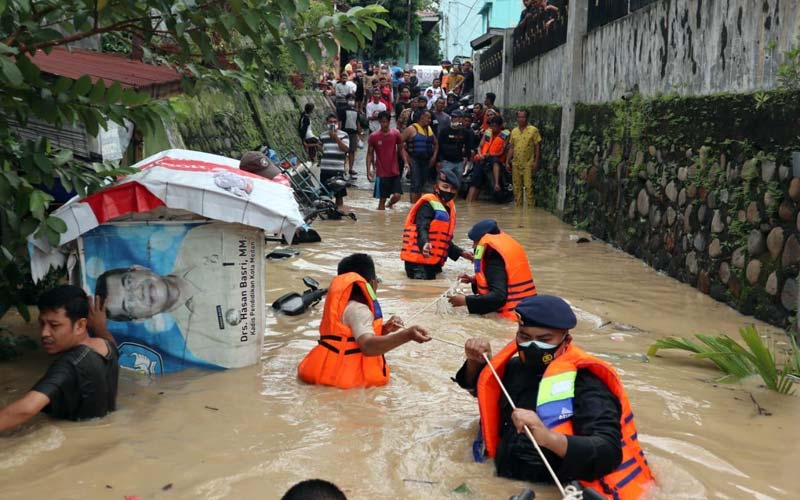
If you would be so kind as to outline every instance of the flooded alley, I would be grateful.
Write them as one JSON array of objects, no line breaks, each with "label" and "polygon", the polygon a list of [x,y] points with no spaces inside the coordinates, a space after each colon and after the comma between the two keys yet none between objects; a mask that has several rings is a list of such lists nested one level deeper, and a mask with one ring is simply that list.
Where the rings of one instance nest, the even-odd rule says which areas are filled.
[{"label": "flooded alley", "polygon": [[[443,343],[409,344],[386,355],[394,375],[386,387],[350,391],[305,385],[296,379],[296,365],[317,340],[322,306],[295,318],[270,314],[261,364],[222,372],[189,371],[150,380],[126,371],[120,381],[119,410],[100,422],[70,423],[38,418],[4,439],[0,455],[0,481],[5,499],[53,498],[94,499],[139,495],[143,498],[278,498],[290,485],[305,478],[320,477],[336,481],[351,498],[509,498],[526,484],[495,477],[492,463],[475,464],[470,450],[477,428],[477,402],[450,380],[464,359],[462,351]],[[797,398],[778,396],[752,384],[724,386],[712,382],[720,374],[706,364],[669,351],[648,362],[644,354],[656,337],[704,332],[733,332],[751,320],[676,280],[662,276],[631,257],[600,242],[577,244],[574,230],[547,213],[481,203],[470,207],[460,203],[456,239],[467,246],[466,231],[475,221],[491,216],[526,247],[540,292],[564,296],[579,313],[579,325],[573,332],[576,343],[611,363],[620,372],[636,412],[640,437],[660,486],[655,498],[792,498],[800,449],[796,445],[800,407]],[[268,303],[288,291],[302,289],[301,277],[310,276],[327,285],[340,258],[354,251],[368,252],[375,258],[381,283],[378,293],[385,314],[410,317],[449,287],[460,272],[469,272],[468,261],[448,262],[442,278],[431,282],[408,281],[398,258],[401,222],[410,205],[404,200],[396,209],[378,213],[364,190],[349,197],[360,220],[316,223],[324,242],[302,247],[298,258],[267,263]],[[514,325],[431,307],[413,319],[440,338],[459,343],[472,336],[488,337],[496,351],[513,338]],[[40,351],[0,366],[3,401],[10,400],[29,388],[47,365],[46,355]],[[538,498],[558,498],[554,487],[536,487]],[[772,416],[758,416],[751,394]],[[35,330],[13,319],[15,330]],[[759,323],[760,331],[778,333]]]}]

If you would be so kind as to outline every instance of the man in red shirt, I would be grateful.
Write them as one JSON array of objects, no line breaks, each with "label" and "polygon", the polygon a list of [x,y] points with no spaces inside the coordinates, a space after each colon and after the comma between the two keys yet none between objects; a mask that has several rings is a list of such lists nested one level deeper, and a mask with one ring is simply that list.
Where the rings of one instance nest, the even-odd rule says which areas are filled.
[{"label": "man in red shirt", "polygon": [[378,114],[378,119],[381,129],[371,133],[368,139],[368,148],[366,158],[367,176],[370,181],[376,178],[373,172],[373,164],[378,177],[375,181],[374,196],[379,199],[378,210],[385,210],[387,198],[391,198],[388,204],[389,209],[400,200],[402,193],[401,174],[398,161],[398,155],[405,155],[400,132],[395,129],[390,129],[390,114],[385,111]]},{"label": "man in red shirt", "polygon": [[385,104],[388,111],[391,114],[393,110],[393,96],[392,87],[390,81],[383,77],[379,78],[379,89],[381,93],[381,101]]}]

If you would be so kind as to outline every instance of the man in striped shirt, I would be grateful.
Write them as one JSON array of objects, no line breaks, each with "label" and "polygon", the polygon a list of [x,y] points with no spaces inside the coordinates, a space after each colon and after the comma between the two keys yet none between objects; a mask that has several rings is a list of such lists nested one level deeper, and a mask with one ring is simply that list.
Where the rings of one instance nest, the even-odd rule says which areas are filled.
[{"label": "man in striped shirt", "polygon": [[[324,186],[328,180],[338,177],[344,178],[345,172],[345,163],[347,159],[349,147],[349,141],[348,134],[338,128],[338,118],[335,113],[331,113],[326,117],[327,130],[320,135],[319,139],[322,146],[322,153],[320,165],[320,180]],[[340,207],[343,205],[343,197],[348,195],[345,187],[334,192],[336,200],[336,205]]]}]

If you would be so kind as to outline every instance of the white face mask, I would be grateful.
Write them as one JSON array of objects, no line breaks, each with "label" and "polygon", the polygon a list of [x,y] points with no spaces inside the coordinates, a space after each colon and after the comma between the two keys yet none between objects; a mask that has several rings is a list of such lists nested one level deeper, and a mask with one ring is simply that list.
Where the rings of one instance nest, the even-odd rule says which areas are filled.
[{"label": "white face mask", "polygon": [[561,342],[557,344],[550,344],[542,342],[535,340],[530,340],[530,341],[519,343],[518,346],[522,348],[526,348],[532,346],[530,345],[535,345],[541,349],[553,349],[557,347]]}]

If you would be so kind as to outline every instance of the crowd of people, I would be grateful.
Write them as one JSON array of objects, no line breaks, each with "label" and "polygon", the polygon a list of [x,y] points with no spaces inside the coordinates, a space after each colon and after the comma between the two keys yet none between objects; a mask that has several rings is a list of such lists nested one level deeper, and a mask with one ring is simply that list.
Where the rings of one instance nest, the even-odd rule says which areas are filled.
[{"label": "crowd of people", "polygon": [[520,15],[520,19],[515,31],[519,31],[532,29],[538,31],[545,31],[552,28],[556,21],[562,13],[561,9],[551,0],[523,0],[523,9]]},{"label": "crowd of people", "polygon": [[[370,67],[365,75],[358,62],[353,60],[341,73],[331,92],[335,112],[327,116],[327,129],[316,137],[309,127],[311,108],[307,107],[299,122],[298,132],[313,160],[321,149],[321,181],[337,176],[351,179],[357,176],[354,166],[357,147],[367,147],[366,170],[369,181],[374,182],[374,195],[378,200],[378,209],[392,208],[401,198],[405,178],[412,204],[419,199],[426,185],[434,181],[441,170],[455,171],[468,202],[476,201],[483,190],[498,202],[514,199],[518,206],[533,205],[533,177],[540,165],[542,138],[537,128],[529,122],[528,111],[516,112],[516,127],[509,129],[495,104],[496,94],[487,92],[482,102],[472,102],[472,96],[463,94],[474,85],[470,61],[456,67],[443,60],[440,73],[428,88],[421,90],[414,69],[397,71],[395,80],[391,78],[392,66]],[[336,194],[337,204],[341,206],[346,192],[340,189]]]}]

